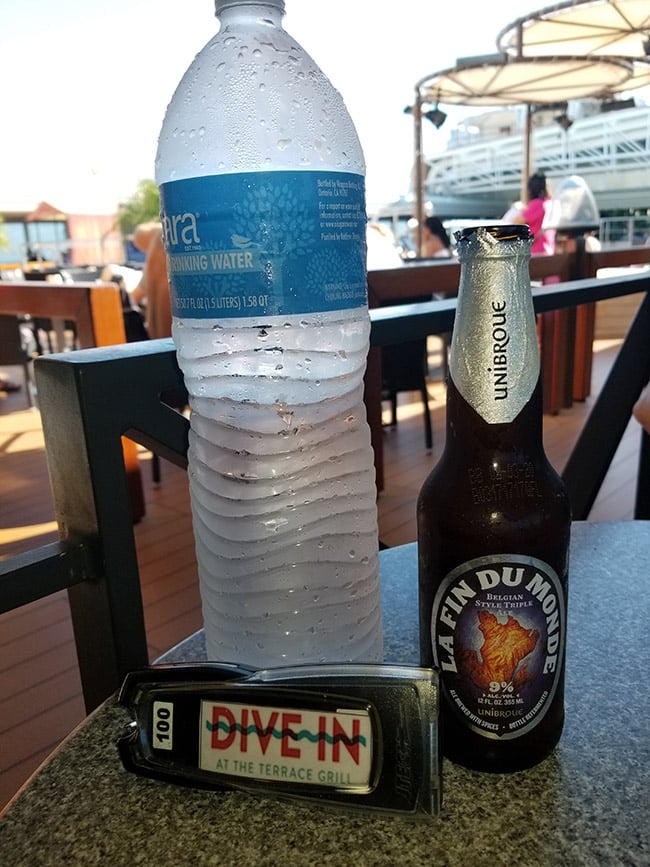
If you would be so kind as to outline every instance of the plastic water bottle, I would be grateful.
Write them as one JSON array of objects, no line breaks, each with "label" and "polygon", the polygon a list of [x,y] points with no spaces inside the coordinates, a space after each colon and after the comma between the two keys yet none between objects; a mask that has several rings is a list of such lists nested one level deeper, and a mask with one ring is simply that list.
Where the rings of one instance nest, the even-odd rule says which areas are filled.
[{"label": "plastic water bottle", "polygon": [[339,93],[297,42],[282,29],[283,0],[215,0],[220,31],[196,57],[179,84],[165,115],[156,160],[172,298],[173,336],[190,397],[191,419],[189,470],[194,530],[209,658],[263,666],[322,661],[382,661],[382,645],[374,463],[362,394],[369,335],[365,265],[364,159],[356,132]]}]

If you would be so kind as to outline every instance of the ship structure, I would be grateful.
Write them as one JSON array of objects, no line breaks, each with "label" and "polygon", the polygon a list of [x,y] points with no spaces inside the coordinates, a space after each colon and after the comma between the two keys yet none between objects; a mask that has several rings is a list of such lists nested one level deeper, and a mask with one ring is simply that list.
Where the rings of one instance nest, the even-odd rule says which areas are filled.
[{"label": "ship structure", "polygon": [[[531,170],[545,172],[551,191],[569,176],[580,176],[593,193],[600,213],[599,235],[603,243],[645,244],[650,230],[650,107],[631,99],[583,99],[566,103],[538,107],[533,111],[530,162]],[[426,212],[438,215],[451,229],[470,220],[500,219],[521,196],[525,113],[524,106],[501,108],[469,115],[451,131],[445,149],[424,159],[424,195]],[[404,239],[406,221],[415,216],[413,189],[401,199],[374,211],[370,217],[391,222],[395,237]]]}]

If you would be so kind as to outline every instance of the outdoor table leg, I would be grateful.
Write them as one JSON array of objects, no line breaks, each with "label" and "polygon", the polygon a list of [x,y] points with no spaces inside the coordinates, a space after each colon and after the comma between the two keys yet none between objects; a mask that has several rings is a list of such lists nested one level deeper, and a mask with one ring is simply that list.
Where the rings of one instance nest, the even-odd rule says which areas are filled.
[{"label": "outdoor table leg", "polygon": [[591,387],[596,305],[592,304],[579,305],[576,311],[575,346],[573,381],[573,400],[584,401],[591,393]]}]

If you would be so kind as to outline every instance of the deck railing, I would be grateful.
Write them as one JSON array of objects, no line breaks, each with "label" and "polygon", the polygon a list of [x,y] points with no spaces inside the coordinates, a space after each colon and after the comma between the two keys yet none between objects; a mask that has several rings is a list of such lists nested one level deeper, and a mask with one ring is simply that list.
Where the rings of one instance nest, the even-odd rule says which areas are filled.
[{"label": "deck railing", "polygon": [[[0,562],[0,613],[62,589],[68,590],[85,701],[89,711],[117,688],[126,672],[148,664],[139,574],[121,439],[125,435],[179,465],[186,465],[188,420],[166,403],[166,395],[176,391],[183,383],[170,339],[43,356],[35,365],[44,434],[60,541]],[[645,293],[645,297],[568,462],[563,475],[569,489],[575,519],[586,519],[630,416],[634,402],[650,376],[650,271],[605,279],[581,279],[534,290],[534,304],[538,313],[566,310],[633,293]],[[448,299],[373,309],[371,343],[374,348],[452,330],[456,300]],[[643,433],[635,516],[650,519],[650,451],[647,434]]]},{"label": "deck railing", "polygon": [[[602,208],[617,207],[616,202],[626,198],[629,207],[645,205],[650,175],[650,111],[646,105],[625,111],[607,112],[576,120],[568,134],[555,124],[534,129],[533,144],[536,168],[554,179],[576,174],[586,177]],[[467,197],[480,194],[503,200],[502,213],[510,202],[518,197],[521,184],[523,134],[494,138],[450,148],[429,158],[427,165],[426,191],[428,196]]]}]

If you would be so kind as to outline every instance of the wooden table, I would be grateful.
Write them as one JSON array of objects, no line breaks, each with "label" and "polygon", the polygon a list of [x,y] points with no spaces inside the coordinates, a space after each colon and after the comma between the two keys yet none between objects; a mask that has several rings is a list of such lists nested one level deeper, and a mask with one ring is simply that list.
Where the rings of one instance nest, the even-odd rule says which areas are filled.
[{"label": "wooden table", "polygon": [[[0,824],[0,863],[5,867],[76,865],[326,865],[546,865],[649,865],[650,859],[650,691],[648,687],[650,600],[647,590],[650,522],[629,522],[606,524],[574,523],[572,537],[567,662],[566,726],[559,745],[550,757],[533,769],[509,775],[478,774],[444,761],[444,802],[441,816],[428,823],[325,811],[233,792],[219,793],[196,791],[134,776],[122,769],[114,743],[126,721],[126,712],[111,699],[86,720],[27,785],[6,811]],[[417,602],[416,545],[410,545],[381,552],[381,566],[387,660],[417,663]],[[169,654],[176,661],[200,658],[204,638],[198,633]]]},{"label": "wooden table", "polygon": [[[0,282],[0,314],[27,315],[37,318],[52,319],[58,338],[60,352],[63,347],[63,322],[68,319],[75,322],[79,348],[88,348],[126,343],[123,314],[119,288],[113,283],[104,284],[94,282],[58,283],[43,281],[10,281]],[[137,523],[144,515],[146,510],[136,444],[124,437],[123,447],[133,520]]]}]

